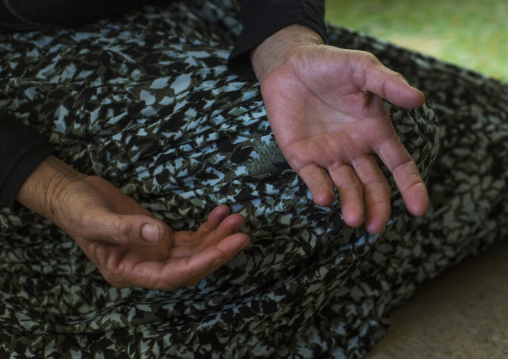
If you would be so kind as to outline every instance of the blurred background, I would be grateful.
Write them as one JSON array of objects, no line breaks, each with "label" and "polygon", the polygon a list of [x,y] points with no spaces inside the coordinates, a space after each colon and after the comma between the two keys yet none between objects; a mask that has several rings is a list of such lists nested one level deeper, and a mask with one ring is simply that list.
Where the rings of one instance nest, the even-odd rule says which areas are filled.
[{"label": "blurred background", "polygon": [[329,22],[364,32],[375,37],[395,43],[477,71],[508,82],[508,67],[505,62],[508,57],[508,34],[507,30],[508,0],[484,0],[480,1],[462,0],[431,0],[424,2],[416,2],[401,0],[362,0],[358,1],[326,0],[326,17]]}]

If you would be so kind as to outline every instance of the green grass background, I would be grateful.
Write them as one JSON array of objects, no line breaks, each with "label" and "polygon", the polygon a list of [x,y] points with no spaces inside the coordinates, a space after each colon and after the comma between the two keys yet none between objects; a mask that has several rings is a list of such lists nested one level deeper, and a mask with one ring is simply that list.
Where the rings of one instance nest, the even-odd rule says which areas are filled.
[{"label": "green grass background", "polygon": [[508,67],[506,63],[508,58],[508,0],[490,0],[475,1],[461,0],[431,0],[424,2],[414,2],[407,0],[360,0],[356,1],[326,0],[326,19],[332,23],[364,32],[376,37],[428,54],[449,62],[468,68],[508,82]]}]

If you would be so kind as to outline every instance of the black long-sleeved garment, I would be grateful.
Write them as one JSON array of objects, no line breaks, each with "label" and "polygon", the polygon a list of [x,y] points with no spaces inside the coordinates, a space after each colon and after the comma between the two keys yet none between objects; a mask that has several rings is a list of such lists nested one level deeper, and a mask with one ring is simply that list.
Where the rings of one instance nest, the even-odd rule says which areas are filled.
[{"label": "black long-sleeved garment", "polygon": [[[324,0],[240,0],[240,15],[243,29],[228,60],[228,68],[237,75],[252,77],[253,71],[250,63],[249,50],[283,27],[290,24],[298,24],[309,27],[317,32],[324,38],[325,33],[324,18]],[[28,31],[48,27],[73,25],[100,17],[130,10],[147,3],[164,3],[168,0],[147,1],[143,0],[2,0],[0,4],[0,32]],[[23,125],[4,114],[0,113],[0,201],[14,208],[16,194],[22,184],[41,161],[54,151],[46,139],[31,128]]]},{"label": "black long-sleeved garment", "polygon": [[16,193],[24,181],[29,175],[45,157],[52,153],[53,149],[46,139],[33,129],[9,118],[0,112],[0,200],[12,207],[14,206]]},{"label": "black long-sleeved garment", "polygon": [[249,50],[285,26],[291,24],[298,24],[306,26],[314,30],[325,39],[324,12],[324,4],[322,0],[244,0],[240,2],[241,6],[240,19],[243,26],[243,30],[238,39],[228,61],[228,68],[235,73],[244,76],[254,76],[250,62]]}]

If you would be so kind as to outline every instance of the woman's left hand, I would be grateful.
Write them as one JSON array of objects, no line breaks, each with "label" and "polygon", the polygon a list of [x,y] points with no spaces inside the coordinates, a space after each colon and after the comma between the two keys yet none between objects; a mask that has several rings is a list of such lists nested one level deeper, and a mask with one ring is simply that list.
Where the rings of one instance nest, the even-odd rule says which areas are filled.
[{"label": "woman's left hand", "polygon": [[290,166],[299,174],[310,190],[316,204],[324,206],[331,205],[335,200],[336,187],[345,223],[355,227],[361,225],[365,219],[367,230],[372,233],[378,233],[383,230],[390,216],[390,187],[375,159],[377,154],[392,173],[409,212],[416,216],[425,214],[429,202],[427,190],[414,161],[401,142],[382,103],[382,98],[402,107],[415,108],[424,104],[424,96],[420,91],[410,86],[401,75],[385,67],[371,54],[365,52],[346,50],[324,45],[319,35],[305,27],[293,25],[281,30],[261,44],[253,51],[251,58],[257,76],[261,84],[261,89],[271,127],[279,146]]}]

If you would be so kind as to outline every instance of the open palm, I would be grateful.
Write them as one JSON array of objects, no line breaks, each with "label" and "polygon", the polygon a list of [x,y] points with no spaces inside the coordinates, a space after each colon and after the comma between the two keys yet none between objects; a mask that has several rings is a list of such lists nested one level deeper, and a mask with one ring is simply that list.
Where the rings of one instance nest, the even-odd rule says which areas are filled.
[{"label": "open palm", "polygon": [[261,81],[261,88],[271,126],[277,141],[288,163],[301,177],[309,188],[316,204],[324,206],[331,205],[335,200],[335,187],[337,189],[345,223],[358,227],[365,219],[367,228],[373,234],[383,230],[390,216],[390,186],[376,162],[377,154],[392,173],[409,211],[414,215],[424,215],[428,206],[427,191],[415,163],[399,139],[382,102],[382,98],[402,107],[413,108],[421,106],[425,99],[421,92],[407,84],[402,76],[386,68],[372,55],[364,52],[344,50],[323,45],[301,47],[282,65],[278,67]]},{"label": "open palm", "polygon": [[74,239],[88,257],[98,268],[109,283],[117,287],[137,286],[154,289],[170,290],[183,286],[194,285],[228,261],[249,243],[249,236],[238,232],[244,223],[243,216],[236,214],[230,215],[227,206],[219,206],[210,213],[207,221],[200,226],[196,232],[188,231],[175,232],[164,222],[155,218],[145,209],[109,182],[99,177],[87,177],[83,180],[77,181],[66,187],[59,197],[60,209],[56,223]]}]

